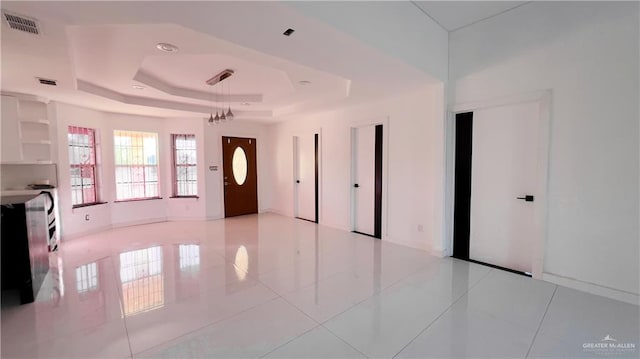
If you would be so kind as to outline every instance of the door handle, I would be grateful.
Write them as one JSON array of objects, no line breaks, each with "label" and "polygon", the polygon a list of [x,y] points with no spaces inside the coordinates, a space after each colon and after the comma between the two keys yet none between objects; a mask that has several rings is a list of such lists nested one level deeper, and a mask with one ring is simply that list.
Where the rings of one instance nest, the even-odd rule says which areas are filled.
[{"label": "door handle", "polygon": [[517,197],[517,199],[519,199],[523,200],[527,202],[533,202],[534,200],[534,196],[532,195],[526,195],[523,197]]},{"label": "door handle", "polygon": [[359,188],[359,184],[355,183],[357,184],[354,184],[354,188]]}]

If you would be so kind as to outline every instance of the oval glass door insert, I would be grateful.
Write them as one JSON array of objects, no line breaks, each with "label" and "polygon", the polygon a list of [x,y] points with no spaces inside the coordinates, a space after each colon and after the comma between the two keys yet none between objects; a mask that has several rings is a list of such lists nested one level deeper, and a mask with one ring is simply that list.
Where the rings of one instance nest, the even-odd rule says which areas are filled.
[{"label": "oval glass door insert", "polygon": [[232,159],[232,168],[233,176],[235,180],[238,185],[243,185],[246,180],[247,176],[247,170],[248,166],[246,154],[242,148],[238,146],[234,151]]}]

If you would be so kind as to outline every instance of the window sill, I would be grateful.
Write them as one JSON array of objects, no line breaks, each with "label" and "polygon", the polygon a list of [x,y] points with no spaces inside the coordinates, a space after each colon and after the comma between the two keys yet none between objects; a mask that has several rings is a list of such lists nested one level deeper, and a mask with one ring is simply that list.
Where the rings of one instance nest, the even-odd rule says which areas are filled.
[{"label": "window sill", "polygon": [[72,206],[72,209],[77,209],[86,207],[95,206],[106,204],[108,204],[108,202],[94,202],[96,203],[91,203],[75,205]]},{"label": "window sill", "polygon": [[164,198],[160,197],[152,197],[150,198],[142,198],[132,199],[118,200],[114,201],[114,203],[118,203],[135,202],[143,201],[156,200],[160,200]]},{"label": "window sill", "polygon": [[171,199],[199,199],[199,196],[197,195],[190,195],[188,196],[174,196],[168,197]]}]

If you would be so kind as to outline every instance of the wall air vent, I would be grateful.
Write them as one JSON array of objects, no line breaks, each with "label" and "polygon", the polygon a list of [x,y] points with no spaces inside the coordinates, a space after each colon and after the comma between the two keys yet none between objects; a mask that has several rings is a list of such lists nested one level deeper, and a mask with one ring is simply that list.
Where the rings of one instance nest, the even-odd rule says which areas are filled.
[{"label": "wall air vent", "polygon": [[19,15],[6,12],[3,12],[4,18],[9,27],[12,29],[37,35],[40,33],[37,21],[34,19]]},{"label": "wall air vent", "polygon": [[40,83],[40,84],[53,86],[57,86],[57,81],[55,80],[41,78],[37,78]]}]

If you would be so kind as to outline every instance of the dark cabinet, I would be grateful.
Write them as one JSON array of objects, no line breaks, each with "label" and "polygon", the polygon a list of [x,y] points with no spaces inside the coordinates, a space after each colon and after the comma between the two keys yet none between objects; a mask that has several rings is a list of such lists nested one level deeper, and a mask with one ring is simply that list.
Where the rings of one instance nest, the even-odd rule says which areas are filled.
[{"label": "dark cabinet", "polygon": [[45,205],[45,195],[35,196],[11,196],[2,198],[1,219],[0,225],[1,229],[1,276],[2,290],[15,289],[20,290],[20,300],[22,304],[33,302],[49,270],[47,211]]}]

